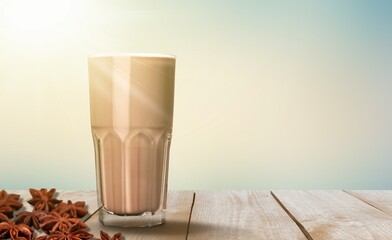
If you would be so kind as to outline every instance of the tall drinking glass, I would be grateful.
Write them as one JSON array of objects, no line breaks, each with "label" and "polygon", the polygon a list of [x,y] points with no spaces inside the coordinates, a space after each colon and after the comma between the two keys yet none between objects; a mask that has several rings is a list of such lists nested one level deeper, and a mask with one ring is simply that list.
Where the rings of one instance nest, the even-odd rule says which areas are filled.
[{"label": "tall drinking glass", "polygon": [[168,169],[169,153],[172,132],[175,70],[175,58],[169,55],[155,54],[102,54],[89,56],[90,109],[91,125],[95,152],[98,196],[98,204],[102,207],[100,211],[100,221],[105,225],[132,227],[143,226],[152,226],[162,224],[165,220],[165,212],[167,196]]}]

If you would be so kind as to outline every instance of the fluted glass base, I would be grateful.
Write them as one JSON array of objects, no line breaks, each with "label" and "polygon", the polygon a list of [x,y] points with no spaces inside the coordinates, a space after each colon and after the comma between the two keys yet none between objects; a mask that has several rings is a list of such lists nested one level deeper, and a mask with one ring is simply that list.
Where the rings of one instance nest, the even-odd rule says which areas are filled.
[{"label": "fluted glass base", "polygon": [[108,226],[131,227],[150,227],[160,225],[165,222],[165,211],[160,211],[153,213],[149,212],[145,212],[139,215],[117,215],[108,211],[103,207],[99,210],[99,219],[101,223]]},{"label": "fluted glass base", "polygon": [[96,154],[97,182],[98,196],[98,205],[103,206],[100,212],[100,220],[104,225],[128,227],[146,227],[158,225],[163,223],[165,218],[164,212],[166,207],[167,195],[167,184],[168,164],[171,135],[171,129],[159,128],[93,128],[94,145]]}]

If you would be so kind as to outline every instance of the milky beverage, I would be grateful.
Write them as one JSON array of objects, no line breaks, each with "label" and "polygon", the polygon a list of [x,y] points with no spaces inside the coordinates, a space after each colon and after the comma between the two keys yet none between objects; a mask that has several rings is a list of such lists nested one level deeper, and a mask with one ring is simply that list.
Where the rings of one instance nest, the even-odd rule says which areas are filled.
[{"label": "milky beverage", "polygon": [[98,192],[99,201],[109,213],[120,215],[138,215],[148,212],[152,214],[165,208],[166,200],[168,163],[173,117],[174,83],[175,58],[168,55],[126,54],[118,54],[116,55],[94,55],[89,57],[90,103],[91,124],[95,149]]}]

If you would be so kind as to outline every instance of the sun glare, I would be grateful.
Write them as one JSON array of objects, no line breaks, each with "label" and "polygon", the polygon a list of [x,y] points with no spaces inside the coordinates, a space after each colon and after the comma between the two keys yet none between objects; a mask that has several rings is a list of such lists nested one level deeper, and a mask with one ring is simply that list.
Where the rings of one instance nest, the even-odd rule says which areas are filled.
[{"label": "sun glare", "polygon": [[35,1],[27,0],[7,0],[4,5],[4,15],[8,24],[9,30],[32,38],[41,37],[46,37],[54,30],[60,27],[66,22],[70,12],[70,0],[33,0]]}]

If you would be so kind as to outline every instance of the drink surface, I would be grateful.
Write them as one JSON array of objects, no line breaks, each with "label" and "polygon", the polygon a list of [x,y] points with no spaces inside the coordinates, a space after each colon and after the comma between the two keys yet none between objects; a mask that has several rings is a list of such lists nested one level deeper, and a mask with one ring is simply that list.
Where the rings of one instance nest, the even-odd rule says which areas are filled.
[{"label": "drink surface", "polygon": [[174,77],[175,59],[164,55],[153,56],[149,55],[98,55],[89,58],[90,98],[90,104],[91,124],[95,150],[99,199],[107,211],[120,215],[137,215],[146,212],[153,213],[162,208],[166,201],[167,177],[168,160],[173,118],[174,84]]}]

